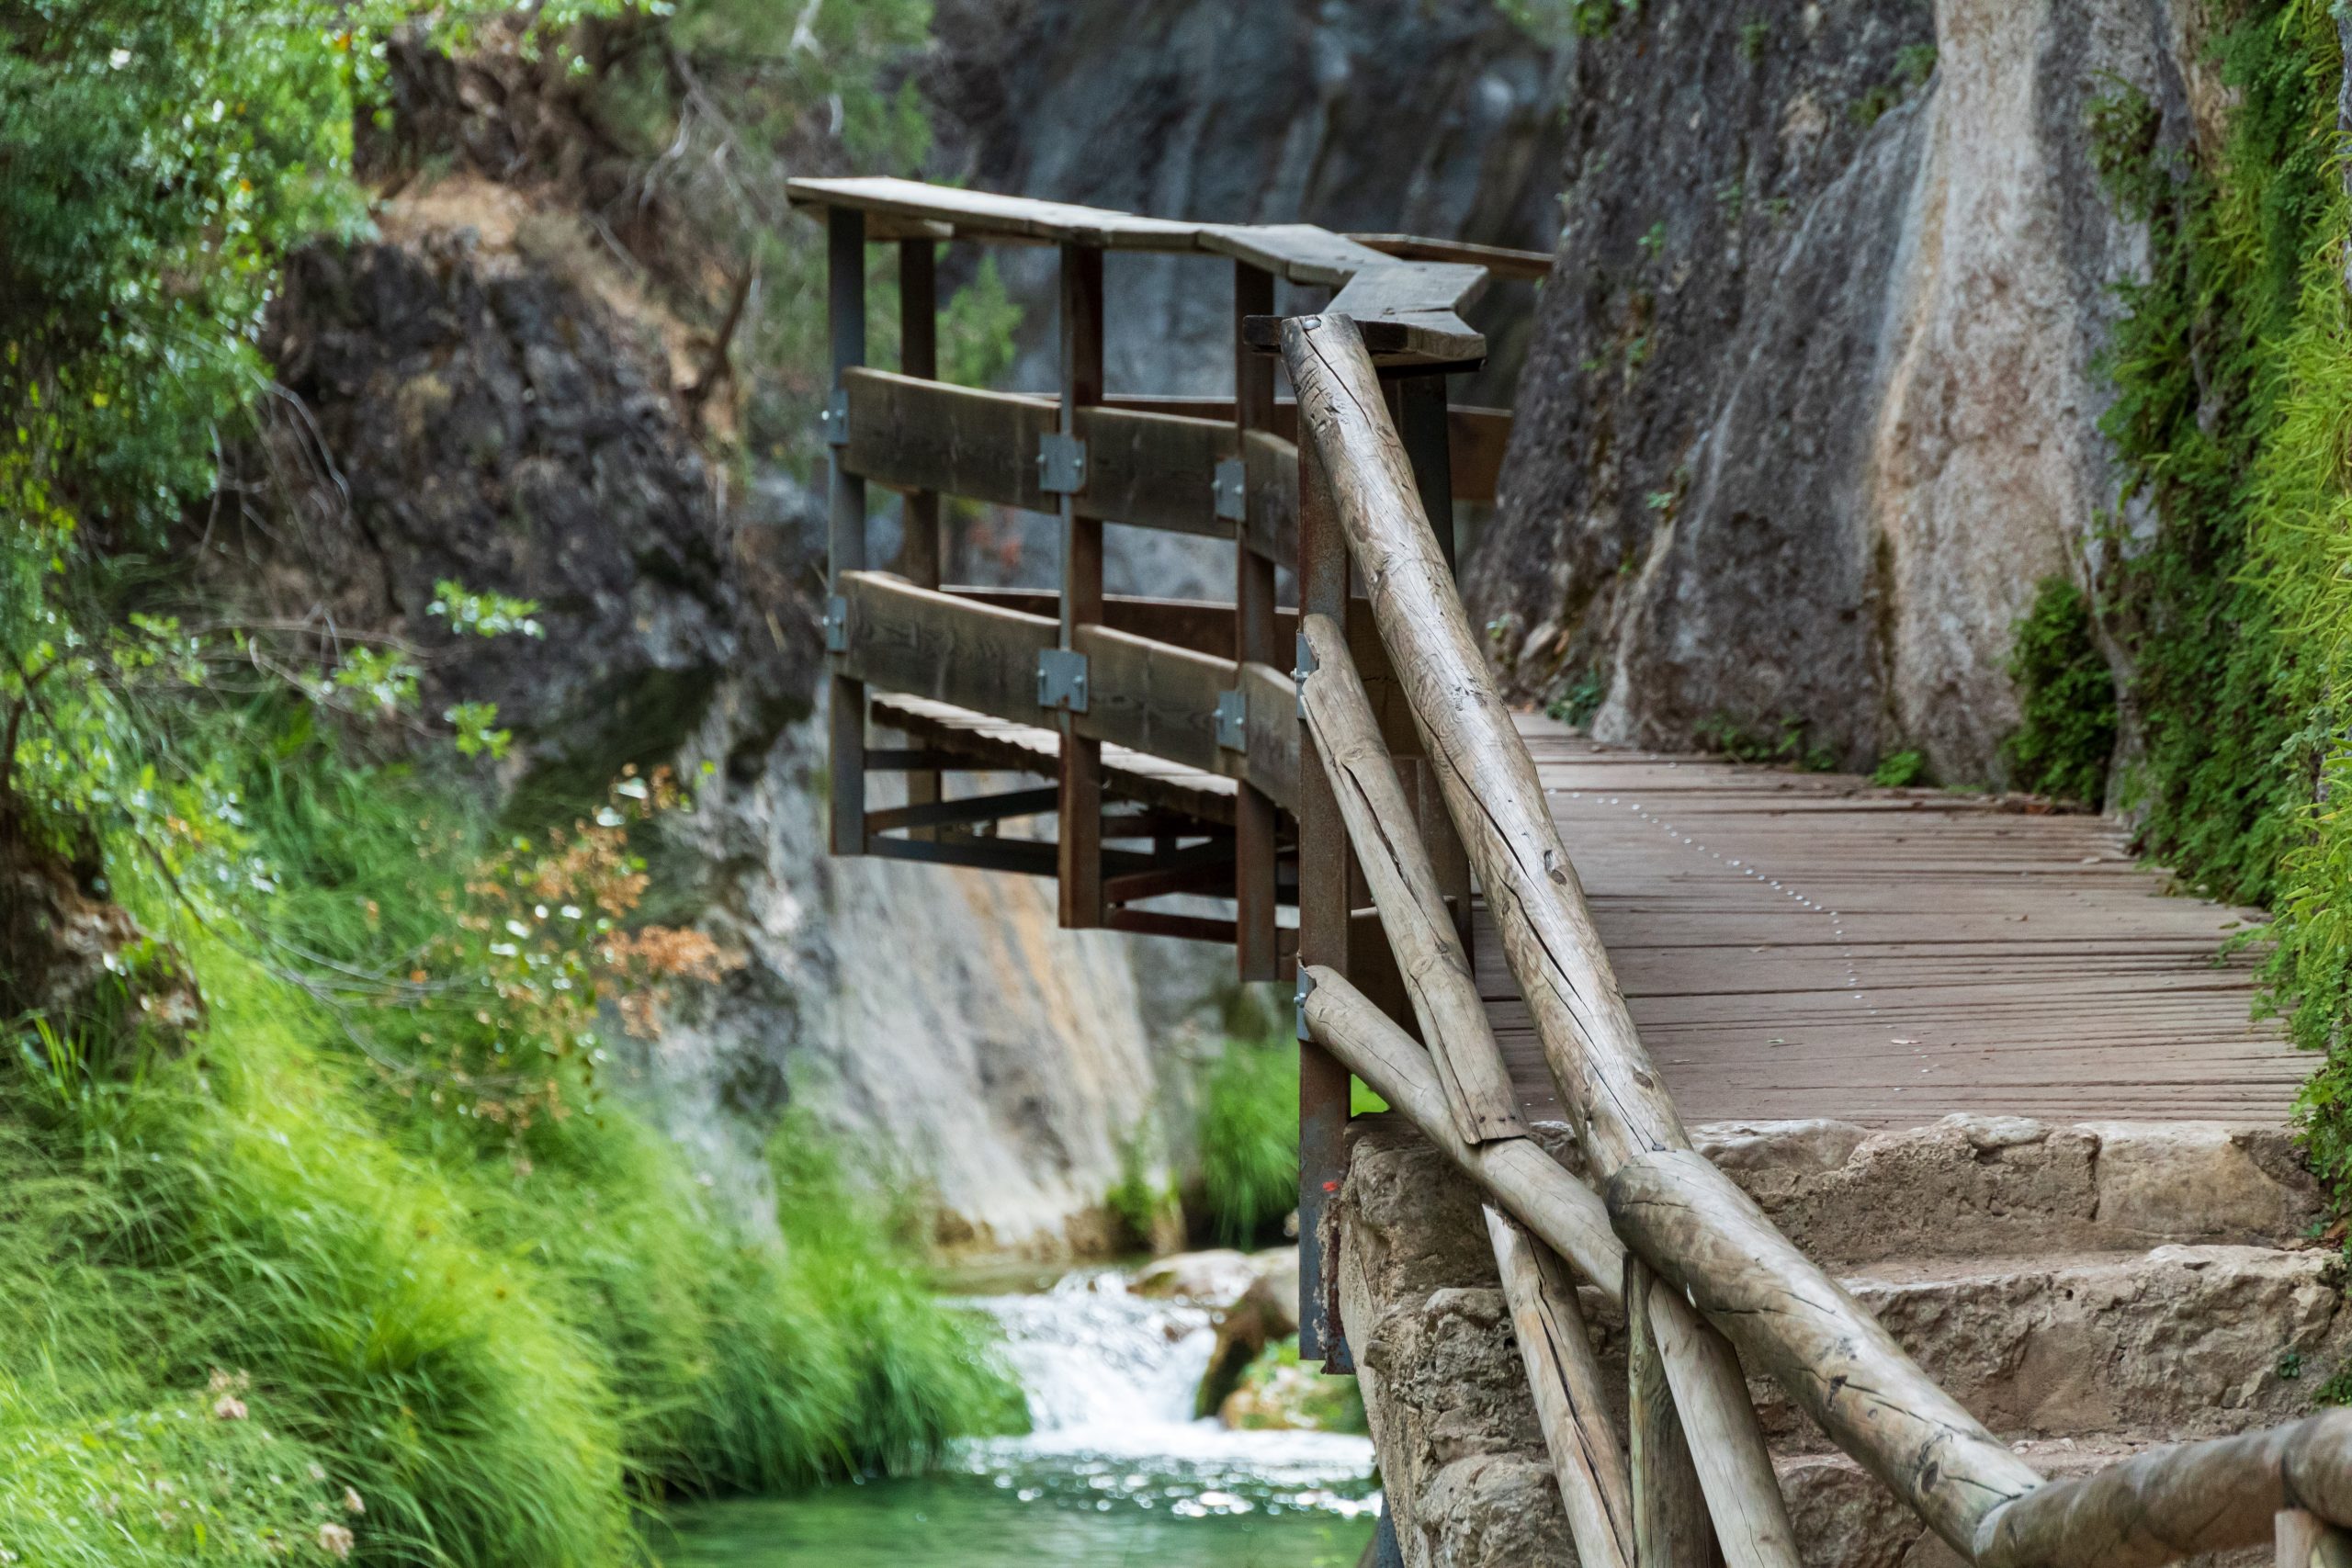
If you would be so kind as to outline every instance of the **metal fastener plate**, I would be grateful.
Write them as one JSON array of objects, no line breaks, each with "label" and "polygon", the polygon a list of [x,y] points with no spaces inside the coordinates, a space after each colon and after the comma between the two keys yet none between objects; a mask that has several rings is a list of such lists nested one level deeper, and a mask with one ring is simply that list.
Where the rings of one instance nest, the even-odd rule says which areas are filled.
[{"label": "metal fastener plate", "polygon": [[1247,699],[1244,691],[1237,689],[1219,693],[1216,713],[1217,744],[1224,749],[1238,751],[1247,750]]},{"label": "metal fastener plate", "polygon": [[827,653],[845,653],[849,646],[849,610],[846,597],[832,594],[826,601],[823,621],[824,644]]},{"label": "metal fastener plate", "polygon": [[1041,437],[1037,458],[1040,490],[1052,494],[1076,494],[1085,490],[1087,457],[1084,442],[1074,435],[1053,433]]},{"label": "metal fastener plate", "polygon": [[1037,669],[1037,701],[1040,707],[1066,709],[1072,713],[1083,714],[1088,711],[1088,660],[1086,655],[1072,649],[1049,649],[1039,651]]},{"label": "metal fastener plate", "polygon": [[1307,999],[1315,988],[1315,980],[1304,964],[1297,967],[1295,1000],[1296,1038],[1304,1042],[1311,1039],[1305,1010]]},{"label": "metal fastener plate", "polygon": [[845,446],[849,438],[848,398],[845,389],[836,389],[831,394],[826,408],[819,413],[820,431],[826,445],[834,447]]},{"label": "metal fastener plate", "polygon": [[1246,468],[1241,458],[1221,460],[1216,467],[1214,481],[1215,515],[1219,519],[1238,523],[1246,520]]},{"label": "metal fastener plate", "polygon": [[1294,679],[1298,687],[1298,714],[1303,718],[1306,715],[1304,686],[1306,677],[1315,671],[1318,667],[1310,644],[1303,631],[1295,637]]}]

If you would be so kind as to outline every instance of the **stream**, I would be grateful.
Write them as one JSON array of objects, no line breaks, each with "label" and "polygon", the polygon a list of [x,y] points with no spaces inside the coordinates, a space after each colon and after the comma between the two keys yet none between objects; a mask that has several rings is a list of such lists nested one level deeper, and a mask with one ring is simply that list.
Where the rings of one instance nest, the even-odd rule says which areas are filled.
[{"label": "stream", "polygon": [[725,1502],[681,1511],[661,1552],[673,1568],[1022,1568],[1042,1565],[1150,1564],[1152,1568],[1352,1568],[1372,1532],[1377,1506],[1369,1439],[1316,1432],[1229,1431],[1190,1412],[1215,1339],[1211,1314],[1200,1306],[1134,1297],[1116,1270],[1083,1270],[1063,1276],[1045,1290],[962,1297],[1002,1325],[1007,1356],[1022,1379],[1035,1430],[1026,1437],[959,1442],[937,1472],[921,1478],[843,1483],[790,1498]]}]

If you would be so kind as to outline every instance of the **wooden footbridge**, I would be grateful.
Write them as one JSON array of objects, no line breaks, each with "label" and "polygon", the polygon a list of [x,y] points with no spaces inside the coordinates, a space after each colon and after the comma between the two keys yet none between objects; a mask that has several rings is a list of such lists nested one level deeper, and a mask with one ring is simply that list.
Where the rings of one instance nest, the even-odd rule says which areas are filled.
[{"label": "wooden footbridge", "polygon": [[[2249,1023],[2245,976],[2213,962],[2237,915],[2162,892],[2098,818],[2019,813],[2002,803],[1606,750],[1504,706],[1453,583],[1453,503],[1491,498],[1508,416],[1447,405],[1446,375],[1476,365],[1485,343],[1458,314],[1492,276],[1542,276],[1545,258],[1407,237],[1182,222],[876,178],[794,182],[829,230],[833,362],[829,599],[833,851],[1055,877],[1062,923],[1229,942],[1244,979],[1295,979],[1302,1044],[1302,1354],[1344,1371],[1325,1202],[1344,1169],[1349,1077],[1362,1077],[1487,1192],[1490,1236],[1580,1562],[1605,1568],[1794,1568],[1800,1557],[1742,1373],[1766,1375],[1962,1557],[1983,1568],[2148,1568],[2191,1554],[2274,1541],[2282,1568],[2351,1562],[2352,1412],[2145,1454],[2086,1475],[2047,1482],[1931,1382],[1859,1303],[1690,1146],[1682,1118],[1828,1115],[1900,1124],[1962,1109],[2075,1116],[2280,1117],[2300,1073],[2276,1032]],[[1226,401],[1108,395],[1102,382],[1103,257],[1110,251],[1200,254],[1232,268],[1236,396]],[[1061,389],[1050,400],[954,387],[936,379],[934,262],[950,240],[1059,248]],[[1058,514],[1058,590],[987,591],[943,586],[943,495]],[[1105,523],[1230,541],[1236,594],[1219,605],[1103,592]],[[1623,1306],[1630,1329],[1630,1443],[1619,1444],[1577,1302],[1579,1281]],[[868,246],[897,247],[903,351],[895,373],[865,366]],[[905,547],[889,571],[867,561],[868,485],[903,493]],[[1539,1113],[1566,1121],[1580,1148],[1574,1170],[1526,1134]],[[1310,310],[1276,312],[1281,287],[1334,293]]]}]

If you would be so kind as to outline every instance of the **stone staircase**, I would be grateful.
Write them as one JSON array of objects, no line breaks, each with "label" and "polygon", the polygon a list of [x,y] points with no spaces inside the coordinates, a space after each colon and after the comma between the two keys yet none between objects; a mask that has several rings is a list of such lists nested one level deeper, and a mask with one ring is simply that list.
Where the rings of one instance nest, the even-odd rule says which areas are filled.
[{"label": "stone staircase", "polygon": [[[2304,1243],[2323,1207],[2284,1131],[2207,1122],[2047,1124],[2020,1118],[1952,1117],[1927,1127],[1879,1134],[1828,1121],[1705,1125],[1693,1138],[1801,1246],[1839,1277],[1944,1387],[2048,1475],[2091,1468],[2150,1445],[2266,1426],[2309,1412],[2320,1383],[2352,1360],[2352,1312],[2344,1311],[2337,1250]],[[1407,1568],[1563,1568],[1575,1561],[1472,1189],[1397,1117],[1359,1119],[1340,1207],[1342,1303]],[[1943,1568],[1959,1561],[1765,1382],[1751,1382],[1808,1568]],[[1623,1379],[1623,1319],[1589,1289],[1583,1301],[1606,1371]],[[1566,1130],[1552,1125],[1537,1134],[1566,1155]]]}]

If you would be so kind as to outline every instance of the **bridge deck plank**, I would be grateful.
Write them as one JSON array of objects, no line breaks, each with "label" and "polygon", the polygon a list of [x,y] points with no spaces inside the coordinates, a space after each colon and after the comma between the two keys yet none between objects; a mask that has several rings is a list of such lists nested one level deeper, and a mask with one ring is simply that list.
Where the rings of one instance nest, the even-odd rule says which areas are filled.
[{"label": "bridge deck plank", "polygon": [[[2165,874],[2137,865],[2119,828],[2094,815],[2026,815],[1996,799],[1871,788],[1864,781],[1601,747],[1540,718],[1522,727],[1645,1041],[1689,1121],[1832,1116],[1876,1126],[1917,1125],[1955,1111],[2071,1119],[2283,1120],[2310,1066],[2274,1021],[2253,1020],[2254,958],[2221,953],[2255,914],[2175,894]],[[1481,987],[1527,1108],[1547,1117],[1558,1109],[1528,1020],[1482,910],[1477,933]]]}]

